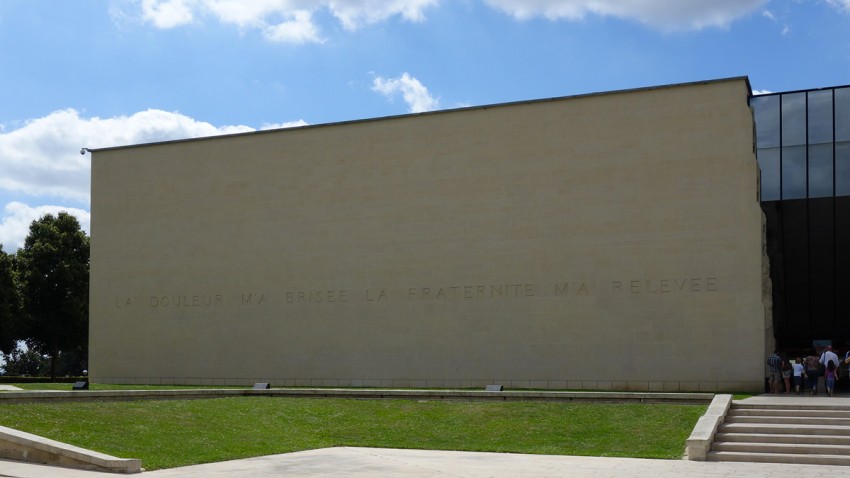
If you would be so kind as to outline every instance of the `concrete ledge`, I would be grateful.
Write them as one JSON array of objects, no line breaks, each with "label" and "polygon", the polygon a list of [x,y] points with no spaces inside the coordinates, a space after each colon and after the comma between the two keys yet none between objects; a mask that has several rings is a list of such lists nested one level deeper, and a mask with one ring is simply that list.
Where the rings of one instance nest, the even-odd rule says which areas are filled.
[{"label": "concrete ledge", "polygon": [[725,395],[716,395],[710,404],[705,414],[699,419],[687,441],[687,451],[688,459],[698,461],[705,461],[715,435],[720,424],[722,424],[731,406],[732,399],[731,395],[723,394]]},{"label": "concrete ledge", "polygon": [[123,459],[70,445],[6,427],[0,426],[0,458],[51,465],[115,473],[138,473],[142,471],[140,459]]},{"label": "concrete ledge", "polygon": [[53,401],[98,401],[168,399],[192,399],[249,396],[337,398],[352,398],[375,399],[394,398],[448,400],[456,399],[471,400],[533,400],[654,403],[680,403],[703,404],[709,403],[715,395],[711,393],[666,393],[644,392],[606,392],[584,391],[573,392],[527,391],[444,390],[422,389],[328,389],[324,388],[312,389],[303,388],[283,389],[182,389],[160,390],[108,390],[68,391],[25,391],[0,393],[0,403],[19,403]]}]

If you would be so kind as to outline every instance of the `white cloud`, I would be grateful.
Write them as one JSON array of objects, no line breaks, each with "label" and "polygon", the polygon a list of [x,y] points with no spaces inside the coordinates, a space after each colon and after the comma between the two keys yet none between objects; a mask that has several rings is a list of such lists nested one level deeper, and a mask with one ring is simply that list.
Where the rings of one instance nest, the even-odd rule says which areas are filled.
[{"label": "white cloud", "polygon": [[152,23],[159,28],[171,28],[189,23],[193,20],[193,16],[190,5],[192,0],[142,0],[141,5],[143,19]]},{"label": "white cloud", "polygon": [[343,25],[346,29],[353,30],[362,25],[374,24],[386,20],[396,14],[409,21],[420,22],[425,20],[424,10],[438,4],[438,0],[337,0],[326,2],[331,12]]},{"label": "white cloud", "polygon": [[418,80],[405,72],[400,77],[387,79],[380,77],[376,77],[373,81],[372,90],[381,94],[391,99],[398,94],[402,95],[404,100],[407,104],[410,112],[415,113],[424,112],[438,109],[439,105],[439,100],[432,97],[425,86]]},{"label": "white cloud", "polygon": [[707,27],[725,27],[735,20],[751,13],[769,0],[648,0],[634,1],[612,0],[482,0],[490,6],[503,11],[519,19],[526,19],[540,16],[555,20],[563,19],[578,20],[589,14],[635,20],[661,30],[676,30],[699,29]]},{"label": "white cloud", "polygon": [[[314,19],[314,13],[325,10],[347,30],[352,30],[399,16],[407,21],[418,22],[425,20],[425,11],[438,5],[440,0],[133,0],[140,4],[141,18],[159,28],[172,28],[188,24],[205,15],[212,16],[222,23],[259,30],[269,41],[295,43],[320,43],[324,41]],[[534,0],[479,0],[520,20],[541,16],[553,20],[579,20],[588,15],[608,16],[637,21],[663,31],[688,30],[710,27],[726,27],[736,20],[756,12],[760,6],[768,4],[769,0]],[[824,0],[827,4],[850,13],[850,0]],[[770,17],[773,12],[765,11],[763,15]]]},{"label": "white cloud", "polygon": [[310,124],[302,119],[294,121],[281,123],[266,123],[261,126],[260,130],[267,130],[285,128],[289,128],[306,126]]},{"label": "white cloud", "polygon": [[42,118],[31,120],[18,129],[5,132],[6,128],[0,129],[0,190],[24,193],[29,195],[61,197],[82,202],[88,202],[90,166],[89,157],[80,155],[80,147],[96,148],[251,131],[255,129],[245,126],[231,126],[217,127],[180,114],[158,110],[149,110],[126,116],[111,118],[82,118],[76,110],[69,109],[54,112]]},{"label": "white cloud", "polygon": [[266,39],[272,41],[277,42],[301,44],[302,43],[320,43],[324,42],[317,27],[313,22],[311,12],[302,10],[293,13],[291,19],[275,24],[263,26],[263,34]]},{"label": "white cloud", "polygon": [[827,0],[827,4],[828,3],[840,9],[846,10],[850,13],[850,0]]},{"label": "white cloud", "polygon": [[49,213],[55,215],[61,212],[66,212],[76,217],[80,223],[82,230],[89,234],[90,228],[90,213],[82,209],[49,205],[33,207],[19,202],[6,203],[0,223],[0,242],[5,252],[13,252],[22,247],[26,237],[29,233],[29,228],[31,223]]},{"label": "white cloud", "polygon": [[293,43],[319,43],[324,41],[312,15],[317,11],[326,10],[348,30],[354,30],[364,25],[376,23],[397,15],[409,21],[424,21],[426,8],[437,5],[437,0],[219,0],[141,0],[141,18],[159,28],[172,28],[193,22],[198,16],[211,15],[222,23],[235,25],[241,28],[258,29],[269,41]]},{"label": "white cloud", "polygon": [[[31,120],[14,129],[9,125],[0,124],[0,191],[29,197],[25,202],[31,202],[41,196],[55,203],[58,197],[81,204],[88,204],[90,199],[90,155],[80,155],[81,147],[98,148],[253,131],[256,129],[246,126],[216,126],[178,113],[152,109],[127,116],[108,118],[85,118],[72,109],[54,112],[44,117]],[[0,243],[19,245],[25,236],[30,222],[44,213],[69,209],[59,206],[30,207],[20,202],[9,202],[0,216]],[[304,120],[294,122],[262,125],[263,129],[280,128],[307,125]],[[88,224],[88,218],[75,213],[82,223]]]}]

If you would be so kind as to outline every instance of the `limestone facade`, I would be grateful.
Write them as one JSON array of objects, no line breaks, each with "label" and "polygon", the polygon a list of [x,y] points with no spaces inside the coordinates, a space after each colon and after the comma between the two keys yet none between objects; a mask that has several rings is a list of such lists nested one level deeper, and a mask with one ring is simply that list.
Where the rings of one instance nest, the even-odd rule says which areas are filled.
[{"label": "limestone facade", "polygon": [[766,339],[761,214],[747,79],[731,79],[208,138],[95,150],[92,161],[92,218],[90,334],[90,380],[103,383],[234,385],[269,382],[277,386],[479,387],[494,383],[514,388],[662,391],[736,391],[762,388]]}]

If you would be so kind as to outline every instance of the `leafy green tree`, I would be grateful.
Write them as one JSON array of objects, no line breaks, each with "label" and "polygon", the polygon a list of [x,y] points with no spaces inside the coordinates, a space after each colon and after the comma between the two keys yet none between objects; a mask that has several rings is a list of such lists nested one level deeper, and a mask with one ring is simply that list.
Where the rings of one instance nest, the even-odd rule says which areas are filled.
[{"label": "leafy green tree", "polygon": [[2,244],[0,244],[0,352],[9,353],[15,349],[18,336],[18,318],[20,311],[20,302],[18,290],[15,283],[14,276],[14,256],[8,254],[3,251]]},{"label": "leafy green tree", "polygon": [[79,350],[87,350],[88,328],[89,256],[89,239],[82,231],[76,218],[65,212],[61,212],[56,215],[48,214],[32,222],[24,246],[17,254],[18,273],[23,310],[22,333],[29,348],[36,352],[50,357],[50,377],[56,377],[62,352],[79,354]]},{"label": "leafy green tree", "polygon": [[49,370],[49,358],[31,349],[25,351],[21,348],[17,348],[4,355],[5,362],[4,369],[6,375],[19,376],[27,375],[34,376],[44,376]]}]

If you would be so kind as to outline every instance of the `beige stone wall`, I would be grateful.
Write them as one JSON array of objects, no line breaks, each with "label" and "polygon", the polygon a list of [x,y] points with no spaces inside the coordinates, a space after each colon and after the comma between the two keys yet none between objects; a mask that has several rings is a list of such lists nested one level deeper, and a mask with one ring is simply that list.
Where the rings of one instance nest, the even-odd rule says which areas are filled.
[{"label": "beige stone wall", "polygon": [[247,384],[264,380],[276,385],[418,387],[480,387],[493,382],[510,387],[637,390],[749,390],[762,387],[765,337],[760,212],[747,81],[739,79],[658,88],[97,151],[92,166],[92,254],[90,374],[95,382],[140,383]]}]

